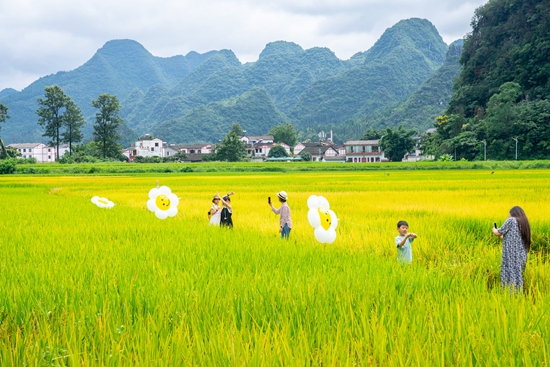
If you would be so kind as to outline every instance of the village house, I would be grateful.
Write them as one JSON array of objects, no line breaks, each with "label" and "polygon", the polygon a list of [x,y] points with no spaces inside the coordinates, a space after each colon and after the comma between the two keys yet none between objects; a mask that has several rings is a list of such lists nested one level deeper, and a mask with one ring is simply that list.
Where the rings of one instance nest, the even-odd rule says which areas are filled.
[{"label": "village house", "polygon": [[306,143],[298,143],[294,148],[294,154],[299,155],[303,152],[307,152],[311,154],[312,158],[312,161],[340,162],[345,162],[345,148],[331,143],[317,142],[308,142]]},{"label": "village house", "polygon": [[273,146],[277,146],[278,145],[283,147],[289,156],[291,155],[291,147],[284,143],[274,143],[274,137],[270,135],[263,136],[244,136],[239,139],[245,143],[245,149],[247,153],[247,156],[253,160],[263,160],[268,157],[269,152]]},{"label": "village house", "polygon": [[376,162],[387,161],[384,155],[379,146],[379,140],[351,140],[353,141],[348,141],[344,144],[346,153],[346,162],[365,162]]},{"label": "village house", "polygon": [[262,136],[243,136],[239,139],[242,141],[246,144],[250,144],[265,143],[274,143],[274,137],[271,135],[266,135]]},{"label": "village house", "polygon": [[185,145],[179,145],[175,146],[179,152],[182,152],[188,154],[210,154],[212,151],[212,145],[210,144],[189,144]]},{"label": "village house", "polygon": [[[35,158],[37,162],[56,162],[56,148],[48,146],[42,143],[14,143],[6,146],[17,150],[17,151],[21,153],[21,158]],[[60,155],[62,155],[61,152],[60,150]]]},{"label": "village house", "polygon": [[136,156],[147,157],[155,157],[153,156],[161,157],[165,157],[165,149],[166,143],[161,140],[163,139],[155,138],[154,139],[151,135],[147,134],[143,137],[138,139],[131,147],[124,150],[123,154],[128,157],[129,161],[134,161]]},{"label": "village house", "polygon": [[[407,162],[416,162],[426,160],[433,160],[436,158],[432,155],[424,155],[422,145],[422,136],[416,135],[412,137],[415,141],[415,147],[413,151],[406,153],[402,161]],[[425,134],[429,135],[432,134],[436,131],[436,128],[431,128],[426,130]]]}]

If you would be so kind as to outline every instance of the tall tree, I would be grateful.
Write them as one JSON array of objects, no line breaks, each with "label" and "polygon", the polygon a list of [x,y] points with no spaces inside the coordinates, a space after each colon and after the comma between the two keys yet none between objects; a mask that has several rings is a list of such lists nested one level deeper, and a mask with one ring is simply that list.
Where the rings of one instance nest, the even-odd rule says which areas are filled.
[{"label": "tall tree", "polygon": [[[11,117],[7,114],[8,112],[8,107],[1,103],[0,104],[0,123],[4,122]],[[0,139],[0,158],[8,157],[7,156],[7,152],[4,146],[2,139]],[[1,130],[1,125],[0,128]]]},{"label": "tall tree", "polygon": [[231,128],[230,132],[234,132],[236,135],[240,137],[243,136],[244,132],[244,131],[240,124],[238,123],[234,123]]},{"label": "tall tree", "polygon": [[103,158],[112,157],[118,157],[120,154],[121,147],[117,142],[121,137],[118,132],[119,127],[123,121],[119,114],[121,106],[117,97],[109,94],[100,94],[97,100],[92,100],[93,107],[99,110],[96,114],[96,122],[93,126],[94,130],[93,135],[94,140],[103,154]]},{"label": "tall tree", "polygon": [[85,122],[84,118],[80,109],[71,99],[69,99],[66,106],[66,111],[64,115],[64,119],[63,123],[65,130],[62,136],[62,141],[69,144],[69,153],[72,155],[73,148],[72,150],[73,143],[77,143],[83,140],[83,135],[81,131],[81,127]]},{"label": "tall tree", "polygon": [[45,126],[45,132],[42,136],[46,136],[51,139],[48,144],[55,146],[57,152],[56,159],[59,159],[59,146],[61,142],[61,129],[63,125],[64,118],[64,114],[66,110],[66,105],[70,99],[64,92],[62,88],[56,85],[54,85],[45,87],[45,99],[39,98],[37,100],[40,106],[36,112],[39,117],[39,125]]},{"label": "tall tree", "polygon": [[[5,105],[1,103],[0,104],[0,123],[4,122],[10,117],[8,114],[8,107]],[[1,125],[0,127],[1,129]]]},{"label": "tall tree", "polygon": [[382,131],[371,128],[370,128],[364,132],[362,138],[362,140],[377,140],[381,138],[384,132]]},{"label": "tall tree", "polygon": [[235,162],[240,161],[244,159],[246,155],[245,145],[234,132],[230,131],[226,137],[223,140],[221,144],[218,148],[216,152],[217,159],[222,161],[226,161]]},{"label": "tall tree", "polygon": [[415,142],[412,137],[415,132],[414,130],[407,130],[401,124],[397,129],[387,128],[380,142],[380,146],[387,157],[392,161],[401,161],[405,154],[415,147]]},{"label": "tall tree", "polygon": [[295,129],[293,125],[289,123],[284,123],[272,127],[267,134],[273,135],[275,142],[282,142],[292,147],[296,145],[297,139],[297,134]]}]

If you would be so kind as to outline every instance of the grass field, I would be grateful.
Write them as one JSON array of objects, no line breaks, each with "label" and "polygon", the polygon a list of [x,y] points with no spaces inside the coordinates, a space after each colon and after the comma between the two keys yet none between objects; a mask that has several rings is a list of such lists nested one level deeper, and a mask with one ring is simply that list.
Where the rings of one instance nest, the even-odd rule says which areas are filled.
[{"label": "grass field", "polygon": [[[549,240],[550,170],[475,170],[445,171],[162,173],[133,176],[0,176],[1,219],[0,224],[0,366],[294,366],[406,366],[417,365],[550,366],[550,287]],[[530,220],[534,242],[525,273],[526,284],[523,294],[513,296],[499,286],[501,241],[491,235],[492,222],[503,223],[511,206],[522,205]],[[334,245],[317,244],[307,220],[307,199],[311,194],[326,196],[340,221]],[[161,221],[146,209],[147,193],[158,181],[180,197],[179,214]],[[234,191],[234,230],[208,227],[207,213],[213,193]],[[274,198],[280,189],[288,192],[294,225],[289,242],[278,239],[278,218],[268,209],[267,196]],[[404,218],[419,237],[413,244],[413,265],[398,266],[393,241],[399,220]],[[97,194],[116,203],[113,209],[99,209],[89,200]]]}]

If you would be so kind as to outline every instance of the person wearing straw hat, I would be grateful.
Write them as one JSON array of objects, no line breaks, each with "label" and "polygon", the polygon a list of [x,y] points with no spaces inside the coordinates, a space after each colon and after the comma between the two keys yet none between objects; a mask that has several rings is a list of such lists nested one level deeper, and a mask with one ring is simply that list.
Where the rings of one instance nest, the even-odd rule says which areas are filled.
[{"label": "person wearing straw hat", "polygon": [[270,205],[272,210],[276,215],[280,215],[280,227],[279,231],[281,234],[281,238],[289,239],[289,235],[292,227],[291,212],[290,208],[287,203],[288,197],[287,193],[284,191],[280,191],[277,195],[279,200],[282,204],[280,208],[276,209],[269,198],[268,203]]},{"label": "person wearing straw hat", "polygon": [[221,215],[221,208],[220,204],[221,198],[216,192],[212,200],[212,205],[209,212],[209,219],[210,217],[209,225],[213,225],[218,226],[220,225]]}]

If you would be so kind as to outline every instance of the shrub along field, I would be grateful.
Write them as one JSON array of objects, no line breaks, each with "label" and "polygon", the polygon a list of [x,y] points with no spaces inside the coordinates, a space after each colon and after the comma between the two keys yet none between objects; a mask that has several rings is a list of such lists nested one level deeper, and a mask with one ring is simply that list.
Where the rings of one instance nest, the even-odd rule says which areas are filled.
[{"label": "shrub along field", "polygon": [[[133,176],[0,176],[0,198],[3,207],[0,223],[0,365],[142,366],[217,365],[391,366],[430,365],[550,365],[550,286],[548,209],[550,170],[465,170],[445,171],[162,173]],[[530,219],[534,240],[525,275],[526,285],[522,294],[513,296],[499,286],[501,241],[491,235],[492,222],[503,223],[511,206],[522,205]],[[311,194],[326,196],[340,221],[334,245],[318,245],[307,220],[307,199]],[[146,207],[148,192],[158,181],[180,197],[179,212],[175,217],[160,221]],[[207,214],[213,194],[234,191],[234,230],[209,227]],[[266,203],[281,190],[287,191],[294,224],[289,241],[278,239],[278,220]],[[413,263],[409,266],[397,265],[394,240],[399,219],[406,219],[419,238],[413,243]],[[100,209],[89,200],[97,194],[116,203],[113,209]]]}]

